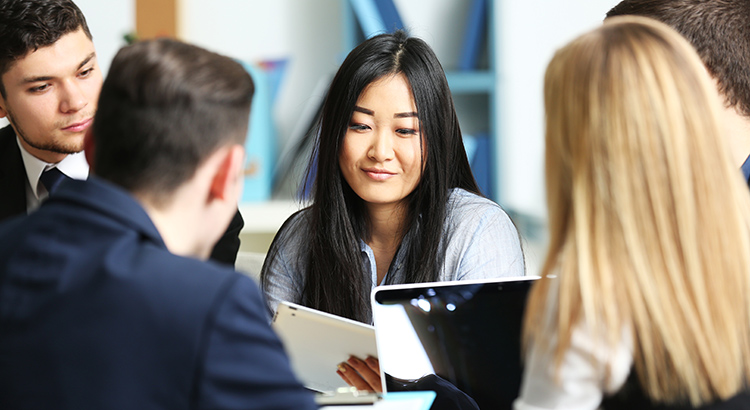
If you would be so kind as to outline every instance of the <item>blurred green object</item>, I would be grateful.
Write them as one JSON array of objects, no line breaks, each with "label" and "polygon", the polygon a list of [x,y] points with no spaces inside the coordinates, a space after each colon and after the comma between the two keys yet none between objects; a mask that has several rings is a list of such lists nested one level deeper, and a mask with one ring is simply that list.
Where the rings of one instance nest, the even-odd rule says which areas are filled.
[{"label": "blurred green object", "polygon": [[127,45],[133,44],[134,43],[138,41],[138,37],[135,31],[130,32],[123,35],[123,38]]}]

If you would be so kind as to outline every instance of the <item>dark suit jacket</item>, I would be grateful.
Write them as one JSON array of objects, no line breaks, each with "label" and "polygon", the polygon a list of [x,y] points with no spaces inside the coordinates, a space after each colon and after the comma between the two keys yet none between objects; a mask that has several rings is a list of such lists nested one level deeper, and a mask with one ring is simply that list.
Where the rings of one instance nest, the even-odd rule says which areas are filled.
[{"label": "dark suit jacket", "polygon": [[316,408],[311,395],[295,380],[280,342],[268,324],[260,292],[252,280],[222,265],[171,255],[144,209],[128,193],[93,176],[87,181],[64,181],[55,194],[30,216],[14,218],[0,224],[0,409],[308,409]]},{"label": "dark suit jacket", "polygon": [[0,203],[0,221],[16,215],[26,213],[26,193],[25,188],[27,180],[21,154],[16,142],[15,134],[11,126],[9,125],[0,129],[0,189],[3,199]]},{"label": "dark suit jacket", "polygon": [[[26,198],[26,190],[27,178],[20,151],[16,142],[16,136],[13,128],[9,125],[0,130],[0,190],[3,199],[0,203],[0,222],[13,216],[26,213],[27,209]],[[233,266],[240,246],[240,232],[244,225],[243,219],[238,209],[225,233],[220,239],[212,251],[210,259]]]}]

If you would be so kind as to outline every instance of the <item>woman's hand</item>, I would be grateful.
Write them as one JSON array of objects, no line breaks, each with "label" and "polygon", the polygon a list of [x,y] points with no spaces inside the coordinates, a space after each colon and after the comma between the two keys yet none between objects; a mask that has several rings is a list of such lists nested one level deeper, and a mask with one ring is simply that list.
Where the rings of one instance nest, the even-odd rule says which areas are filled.
[{"label": "woman's hand", "polygon": [[378,359],[369,356],[366,360],[362,360],[352,355],[346,362],[342,362],[338,366],[337,374],[348,384],[359,390],[382,393],[382,386]]}]

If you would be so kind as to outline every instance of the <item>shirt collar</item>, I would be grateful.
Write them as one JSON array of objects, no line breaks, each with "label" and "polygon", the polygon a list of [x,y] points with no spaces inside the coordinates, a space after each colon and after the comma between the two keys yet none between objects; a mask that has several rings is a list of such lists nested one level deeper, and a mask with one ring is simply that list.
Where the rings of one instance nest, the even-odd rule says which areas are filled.
[{"label": "shirt collar", "polygon": [[403,274],[402,269],[405,262],[406,253],[411,241],[418,230],[422,218],[419,218],[415,227],[409,230],[402,240],[395,254],[388,271],[384,277],[381,283],[377,283],[377,278],[376,265],[373,250],[363,239],[359,238],[360,250],[365,256],[369,263],[369,267],[371,275],[372,283],[378,285],[383,285],[388,283],[388,278],[393,276],[391,283],[399,283],[392,280],[400,280],[400,278]]},{"label": "shirt collar", "polygon": [[46,190],[39,184],[39,180],[43,172],[51,168],[56,167],[64,174],[69,177],[74,179],[83,180],[88,177],[89,169],[83,152],[68,155],[61,161],[55,164],[47,163],[37,158],[28,152],[19,141],[21,140],[17,137],[17,143],[19,147],[27,176],[32,192],[37,199],[41,199],[46,194]]}]

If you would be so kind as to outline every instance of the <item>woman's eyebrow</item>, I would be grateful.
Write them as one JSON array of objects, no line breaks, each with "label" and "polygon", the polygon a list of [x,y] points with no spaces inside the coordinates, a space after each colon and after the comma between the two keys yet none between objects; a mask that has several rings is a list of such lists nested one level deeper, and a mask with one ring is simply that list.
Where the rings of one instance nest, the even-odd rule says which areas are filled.
[{"label": "woman's eyebrow", "polygon": [[[394,114],[394,118],[407,118],[416,117],[418,116],[416,112],[404,112],[400,113],[396,113]],[[374,111],[363,107],[358,106],[354,106],[354,111],[362,113],[370,116],[374,116]]]},{"label": "woman's eyebrow", "polygon": [[374,111],[359,106],[355,106],[353,110],[367,115],[374,116]]}]

